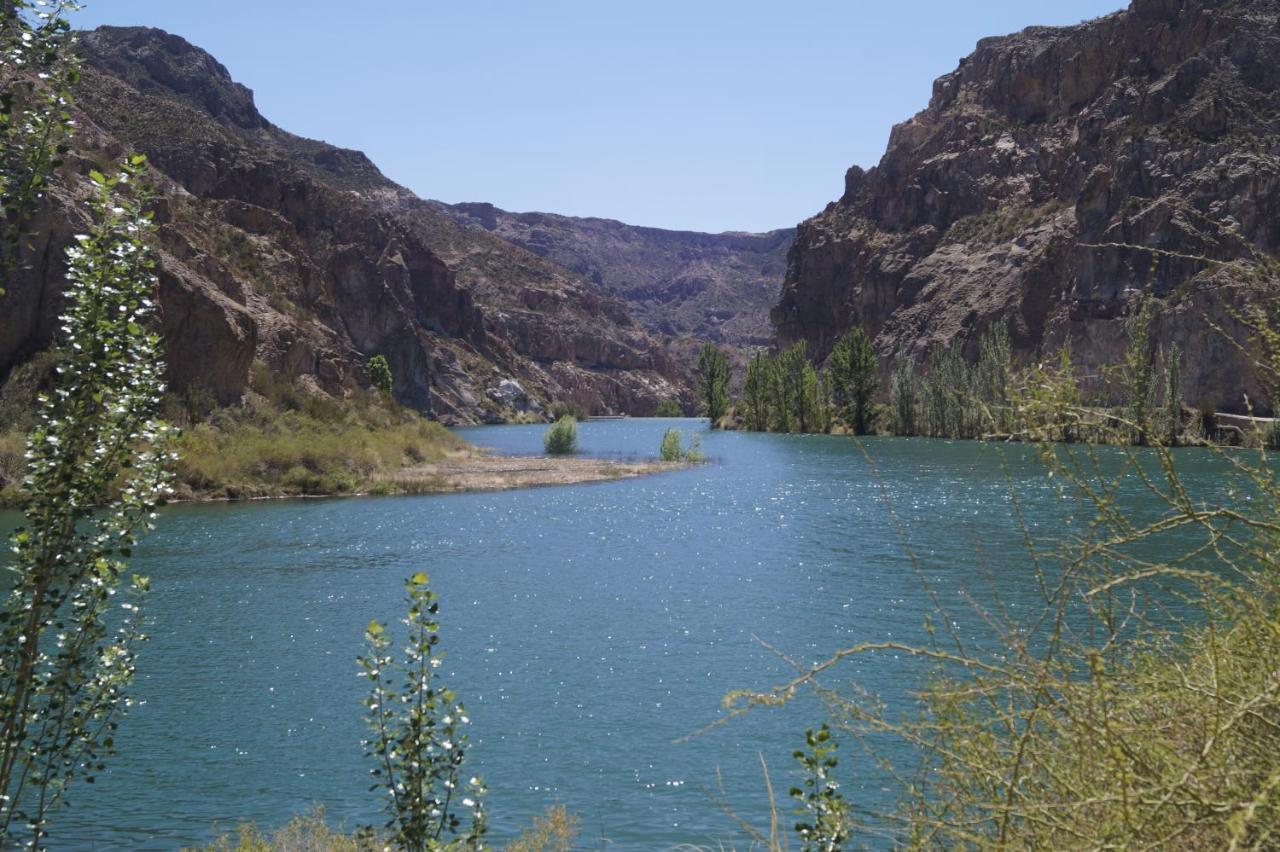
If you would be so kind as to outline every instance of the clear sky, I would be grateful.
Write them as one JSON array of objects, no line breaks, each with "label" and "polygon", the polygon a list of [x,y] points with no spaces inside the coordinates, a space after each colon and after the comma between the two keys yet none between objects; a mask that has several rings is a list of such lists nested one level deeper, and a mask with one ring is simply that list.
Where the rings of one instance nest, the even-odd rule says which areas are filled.
[{"label": "clear sky", "polygon": [[890,128],[927,105],[933,79],[952,70],[982,36],[1006,34],[1032,24],[1067,24],[1115,11],[1125,0],[773,0],[392,0],[380,4],[309,0],[89,0],[76,21],[87,28],[103,23],[153,25],[183,36],[217,56],[237,80],[253,89],[262,114],[288,131],[365,151],[389,177],[424,196],[450,202],[488,201],[506,209],[611,217],[635,224],[708,231],[769,229],[795,224],[840,195],[848,165],[873,166],[882,155]]}]

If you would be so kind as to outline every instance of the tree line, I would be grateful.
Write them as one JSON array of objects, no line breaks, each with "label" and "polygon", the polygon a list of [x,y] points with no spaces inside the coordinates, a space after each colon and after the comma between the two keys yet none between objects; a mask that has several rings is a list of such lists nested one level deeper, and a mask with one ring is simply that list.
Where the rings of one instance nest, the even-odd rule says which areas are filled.
[{"label": "tree line", "polygon": [[975,359],[966,359],[963,346],[936,346],[920,362],[908,355],[882,360],[866,332],[857,325],[840,337],[823,365],[815,364],[803,339],[775,352],[758,352],[748,362],[737,401],[731,405],[729,358],[713,344],[703,346],[694,371],[702,412],[714,426],[762,432],[881,434],[956,439],[1009,439],[1111,442],[1121,433],[1129,443],[1174,446],[1214,427],[1186,417],[1180,388],[1182,353],[1176,345],[1160,350],[1153,345],[1154,301],[1146,295],[1135,305],[1126,322],[1128,345],[1123,363],[1103,371],[1096,398],[1087,399],[1074,365],[1069,341],[1051,361],[1017,365],[1007,324],[992,323],[978,339]]}]

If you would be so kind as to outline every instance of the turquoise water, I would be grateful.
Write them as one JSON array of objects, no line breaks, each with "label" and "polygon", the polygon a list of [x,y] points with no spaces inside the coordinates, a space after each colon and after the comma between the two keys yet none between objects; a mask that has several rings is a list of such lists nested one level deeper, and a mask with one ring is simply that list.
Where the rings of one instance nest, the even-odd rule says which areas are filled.
[{"label": "turquoise water", "polygon": [[[718,769],[728,801],[739,814],[767,829],[761,756],[781,792],[791,786],[792,752],[822,713],[809,698],[783,709],[755,711],[689,741],[679,741],[720,717],[720,697],[736,688],[768,688],[791,671],[765,643],[799,661],[813,661],[854,642],[879,639],[918,641],[930,602],[922,578],[948,607],[962,632],[983,630],[962,596],[998,593],[1014,613],[1036,599],[1009,497],[1017,493],[1035,534],[1052,534],[1070,509],[1024,447],[1000,453],[986,444],[878,438],[865,442],[873,467],[849,438],[703,432],[709,463],[690,470],[615,483],[484,494],[177,506],[167,509],[136,560],[154,586],[146,607],[153,639],[143,649],[134,693],[141,702],[120,727],[119,755],[96,785],[75,787],[72,808],[56,816],[53,838],[57,848],[169,848],[200,842],[246,818],[270,828],[317,803],[345,827],[382,822],[361,751],[363,682],[356,677],[362,630],[371,618],[398,618],[404,576],[426,569],[441,597],[446,678],[468,705],[474,725],[470,756],[488,783],[492,830],[501,840],[556,802],[582,817],[582,843],[589,848],[647,849],[745,839],[715,802]],[[702,430],[701,421],[632,420],[582,424],[583,451],[600,455],[653,456],[667,426]],[[847,664],[841,675],[901,705],[918,669],[888,654]],[[839,768],[848,795],[861,809],[891,802],[892,790],[855,747],[848,747]],[[540,452],[541,426],[462,429],[468,439],[504,452]],[[1190,480],[1212,492],[1223,464],[1205,452],[1182,455]],[[910,562],[886,504],[897,513],[920,563]]]}]

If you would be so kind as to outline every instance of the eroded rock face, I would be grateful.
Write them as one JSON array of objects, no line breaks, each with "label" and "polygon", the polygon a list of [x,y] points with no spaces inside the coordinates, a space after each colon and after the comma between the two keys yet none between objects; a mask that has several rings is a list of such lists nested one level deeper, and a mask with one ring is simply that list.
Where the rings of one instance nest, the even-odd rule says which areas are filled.
[{"label": "eroded rock face", "polygon": [[1138,294],[1147,289],[1161,301],[1155,334],[1160,345],[1179,344],[1186,354],[1182,392],[1189,401],[1237,412],[1249,400],[1268,409],[1263,382],[1237,343],[1248,339],[1235,313],[1260,294],[1244,262],[1280,252],[1280,2],[1272,0],[1136,0],[1128,10],[1074,27],[1029,29],[1008,37],[984,39],[956,71],[936,81],[929,107],[894,130],[882,162],[868,171],[852,167],[841,199],[798,227],[781,299],[771,314],[782,342],[804,338],[821,357],[853,323],[873,333],[880,354],[922,358],[933,345],[963,345],[972,354],[979,336],[991,322],[1007,319],[1021,357],[1051,353],[1069,339],[1083,374],[1118,360],[1124,348],[1124,319]]},{"label": "eroded rock face", "polygon": [[608,219],[571,217],[546,213],[512,213],[484,203],[438,205],[438,209],[461,224],[492,233],[584,277],[625,302],[627,311],[647,330],[661,334],[692,337],[737,347],[764,346],[773,343],[768,311],[777,298],[785,268],[786,253],[794,233],[790,228],[758,234],[728,232],[711,234],[634,226]]},{"label": "eroded rock face", "polygon": [[[258,114],[250,91],[234,82],[217,60],[178,37],[148,28],[103,28],[83,35],[84,75],[76,96],[81,122],[74,162],[37,222],[33,252],[0,311],[0,377],[51,342],[64,283],[62,256],[74,233],[84,228],[83,200],[89,168],[104,168],[130,150],[146,153],[157,196],[160,251],[160,304],[170,381],[174,390],[200,389],[223,403],[235,402],[247,388],[255,365],[335,395],[366,383],[364,364],[375,354],[385,355],[392,369],[396,399],[452,422],[494,421],[572,398],[597,413],[650,413],[662,399],[691,397],[686,375],[667,354],[663,342],[634,325],[623,303],[588,281],[493,235],[466,229],[384,177],[363,154],[292,136]],[[497,375],[513,380],[524,395],[487,394]]]}]

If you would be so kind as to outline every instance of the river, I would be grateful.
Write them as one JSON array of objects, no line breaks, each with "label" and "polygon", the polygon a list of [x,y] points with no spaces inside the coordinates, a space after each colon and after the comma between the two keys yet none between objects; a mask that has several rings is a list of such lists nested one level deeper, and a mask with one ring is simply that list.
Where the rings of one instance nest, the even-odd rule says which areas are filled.
[{"label": "river", "polygon": [[[1050,535],[1070,509],[1027,448],[913,439],[869,439],[863,452],[850,438],[705,432],[704,420],[628,420],[582,424],[583,452],[613,456],[654,456],[666,427],[700,432],[708,462],[688,470],[614,483],[477,494],[170,506],[135,558],[154,588],[146,604],[152,640],[142,648],[134,694],[139,700],[116,737],[120,751],[96,785],[72,788],[72,807],[54,816],[55,848],[169,848],[201,842],[245,819],[270,828],[317,804],[346,828],[382,821],[361,747],[364,686],[354,663],[367,622],[401,617],[403,578],[424,569],[442,600],[443,677],[467,704],[474,724],[468,763],[486,778],[493,838],[507,838],[552,803],[563,803],[582,820],[581,844],[591,848],[650,849],[682,844],[747,843],[717,803],[717,767],[729,803],[739,815],[767,830],[762,756],[783,799],[794,778],[792,754],[822,715],[812,698],[780,710],[758,710],[689,740],[683,739],[721,717],[720,700],[730,689],[771,687],[792,671],[773,649],[805,662],[864,639],[920,640],[932,590],[962,630],[982,630],[962,597],[997,592],[1013,611],[1034,606],[1036,594],[1009,495],[1017,494],[1034,535]],[[909,661],[884,655],[847,664],[841,674],[902,707],[917,670]],[[889,803],[894,790],[851,744],[838,768],[848,797],[861,809]],[[501,426],[459,430],[468,440],[508,453],[539,452],[542,426]],[[1188,478],[1212,491],[1222,461],[1201,450],[1182,455]],[[914,565],[894,524],[895,513],[918,561]]]}]

